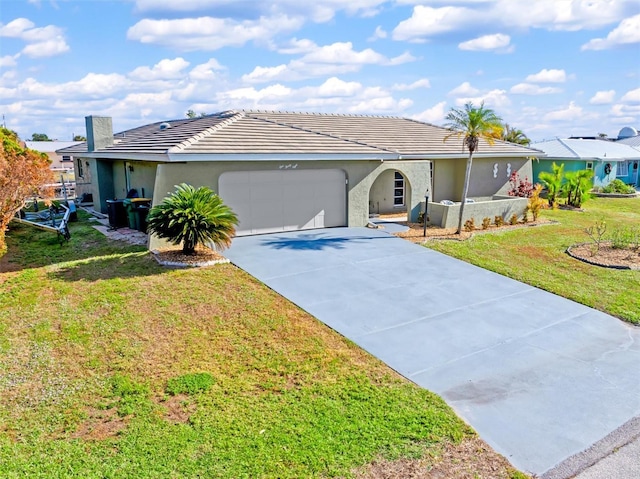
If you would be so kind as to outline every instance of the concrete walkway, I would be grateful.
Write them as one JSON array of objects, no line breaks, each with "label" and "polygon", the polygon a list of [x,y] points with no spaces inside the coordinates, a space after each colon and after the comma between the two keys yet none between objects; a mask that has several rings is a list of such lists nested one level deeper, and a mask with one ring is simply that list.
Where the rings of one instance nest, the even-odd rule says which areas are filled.
[{"label": "concrete walkway", "polygon": [[521,470],[540,475],[586,449],[640,413],[640,330],[598,311],[441,254],[379,231],[365,228],[338,228],[237,238],[225,257],[422,387],[440,394],[488,443]]}]

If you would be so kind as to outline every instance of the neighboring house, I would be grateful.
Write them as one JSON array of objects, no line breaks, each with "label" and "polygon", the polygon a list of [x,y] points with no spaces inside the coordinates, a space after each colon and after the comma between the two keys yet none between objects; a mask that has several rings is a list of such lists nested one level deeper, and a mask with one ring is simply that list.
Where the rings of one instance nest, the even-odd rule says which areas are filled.
[{"label": "neighboring house", "polygon": [[539,182],[539,174],[543,171],[552,172],[551,163],[564,164],[564,172],[588,169],[594,172],[593,183],[595,188],[605,186],[617,178],[629,184],[638,184],[638,165],[640,161],[640,150],[620,142],[601,139],[568,138],[570,139],[558,139],[534,143],[530,146],[546,153],[546,157],[533,162],[534,182]]},{"label": "neighboring house", "polygon": [[[625,127],[620,130],[616,143],[627,145],[637,149],[640,151],[640,136],[635,128],[631,127]],[[627,176],[620,176],[620,179],[630,184],[640,187],[640,161],[636,159],[628,161],[626,166]]]},{"label": "neighboring house", "polygon": [[[152,198],[157,205],[180,183],[211,187],[239,215],[238,235],[334,226],[365,226],[373,213],[406,212],[408,220],[416,221],[424,207],[425,195],[432,201],[449,200],[459,201],[468,153],[459,137],[444,141],[450,130],[409,119],[392,117],[255,111],[227,111],[194,119],[180,119],[154,123],[113,135],[111,117],[86,117],[88,142],[61,151],[82,159],[83,170],[77,176],[89,182],[95,208],[106,212],[108,199],[123,198],[134,187],[140,196]],[[482,141],[475,155],[469,198],[490,199],[496,195],[507,195],[509,174],[513,171],[531,177],[531,157],[539,153],[522,146],[499,141],[492,145]]]},{"label": "neighboring house", "polygon": [[54,174],[54,187],[56,191],[56,196],[59,196],[63,180],[67,190],[68,196],[74,196],[75,179],[74,170],[74,158],[72,154],[66,153],[58,153],[57,151],[80,144],[80,142],[68,141],[59,141],[24,141],[27,148],[38,151],[47,155],[51,161],[50,167]]}]

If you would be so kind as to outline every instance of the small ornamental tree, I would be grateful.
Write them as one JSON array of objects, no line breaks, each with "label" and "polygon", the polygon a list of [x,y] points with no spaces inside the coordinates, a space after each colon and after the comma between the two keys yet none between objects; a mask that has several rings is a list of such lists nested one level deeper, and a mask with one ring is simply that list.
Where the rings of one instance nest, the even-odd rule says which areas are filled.
[{"label": "small ornamental tree", "polygon": [[160,238],[168,239],[174,245],[183,244],[183,254],[194,255],[196,246],[201,245],[205,246],[210,242],[221,250],[230,246],[238,221],[236,214],[210,189],[206,187],[195,188],[189,184],[176,185],[176,191],[165,198],[163,202],[150,210],[148,217],[148,231]]},{"label": "small ornamental tree", "polygon": [[45,185],[53,182],[53,176],[50,167],[50,161],[47,155],[24,147],[16,133],[0,126],[0,257],[6,252],[5,233],[12,218],[24,206],[27,199],[36,196],[47,196],[48,191]]}]

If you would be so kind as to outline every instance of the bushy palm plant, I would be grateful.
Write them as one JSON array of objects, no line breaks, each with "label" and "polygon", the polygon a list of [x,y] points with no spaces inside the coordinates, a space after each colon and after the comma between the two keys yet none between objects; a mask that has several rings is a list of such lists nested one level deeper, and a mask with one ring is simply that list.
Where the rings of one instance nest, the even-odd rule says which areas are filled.
[{"label": "bushy palm plant", "polygon": [[176,191],[170,195],[160,204],[153,207],[149,213],[148,220],[148,231],[177,245],[183,244],[183,254],[194,254],[196,246],[211,243],[219,249],[223,249],[230,246],[238,221],[236,214],[210,189],[206,187],[195,188],[189,184],[176,185]]},{"label": "bushy palm plant", "polygon": [[561,192],[564,175],[564,164],[557,165],[554,161],[553,163],[551,172],[544,171],[539,174],[539,180],[547,190],[547,198],[550,206],[553,208],[557,208],[557,199]]},{"label": "bushy palm plant", "polygon": [[578,208],[590,197],[589,191],[592,189],[592,184],[593,170],[580,170],[573,172],[567,172],[565,175],[565,182],[562,187],[563,194],[566,195],[568,205]]}]

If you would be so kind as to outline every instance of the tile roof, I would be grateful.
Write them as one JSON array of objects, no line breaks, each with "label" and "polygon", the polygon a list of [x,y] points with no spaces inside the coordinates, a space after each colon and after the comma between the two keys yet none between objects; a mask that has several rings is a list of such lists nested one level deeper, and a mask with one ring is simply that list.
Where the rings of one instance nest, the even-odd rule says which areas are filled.
[{"label": "tile roof", "polygon": [[[114,135],[114,145],[100,150],[101,157],[108,153],[120,154],[127,153],[177,155],[186,154],[368,154],[388,154],[400,156],[467,156],[461,139],[454,136],[444,141],[451,132],[444,128],[400,117],[257,111],[238,111],[232,110],[198,118],[173,120],[150,124]],[[477,155],[496,155],[535,156],[537,152],[519,145],[498,141],[491,145],[481,139]],[[63,150],[66,153],[87,153],[86,143]],[[162,123],[169,123],[169,128],[161,129]]]},{"label": "tile roof", "polygon": [[596,139],[556,139],[534,143],[530,147],[544,151],[549,159],[557,158],[576,159],[608,159],[613,161],[619,160],[640,158],[640,150],[618,142]]}]

